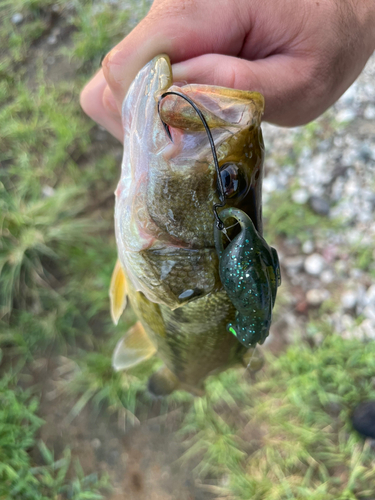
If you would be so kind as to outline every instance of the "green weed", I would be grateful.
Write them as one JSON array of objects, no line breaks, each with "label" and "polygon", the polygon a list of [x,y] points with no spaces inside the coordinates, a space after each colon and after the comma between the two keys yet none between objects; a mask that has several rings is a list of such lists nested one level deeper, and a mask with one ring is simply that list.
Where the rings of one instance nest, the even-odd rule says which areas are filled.
[{"label": "green weed", "polygon": [[36,443],[36,433],[43,424],[43,420],[37,416],[38,400],[30,391],[25,391],[14,385],[15,379],[8,375],[0,381],[0,498],[5,500],[48,500],[61,498],[66,498],[78,500],[99,500],[103,497],[100,491],[108,487],[108,481],[106,477],[99,478],[97,475],[85,476],[78,462],[74,465],[76,473],[74,480],[69,479],[68,472],[71,466],[71,459],[69,449],[65,450],[63,458],[56,461],[51,453],[42,441],[37,443],[45,465],[32,466],[30,456],[28,452]]}]

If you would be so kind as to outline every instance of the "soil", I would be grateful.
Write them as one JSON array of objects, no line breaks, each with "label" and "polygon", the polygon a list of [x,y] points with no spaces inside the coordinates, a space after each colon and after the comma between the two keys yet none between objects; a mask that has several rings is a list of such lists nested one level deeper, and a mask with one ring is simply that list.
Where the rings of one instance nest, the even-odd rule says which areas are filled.
[{"label": "soil", "polygon": [[[45,422],[41,429],[38,437],[53,451],[55,459],[61,458],[64,449],[69,445],[73,459],[78,458],[85,474],[106,473],[110,476],[113,491],[107,495],[108,500],[200,500],[216,498],[208,491],[209,485],[200,486],[194,479],[191,472],[196,464],[188,463],[182,464],[178,462],[184,450],[183,444],[176,441],[176,430],[180,427],[184,414],[184,405],[161,415],[162,401],[156,399],[135,425],[125,425],[125,416],[111,415],[107,409],[98,413],[88,403],[73,421],[71,417],[72,399],[59,390],[62,381],[61,374],[67,361],[64,357],[36,360],[31,374],[34,388],[36,383],[42,394],[40,413]],[[39,452],[35,447],[32,458],[38,463],[43,462]]]}]

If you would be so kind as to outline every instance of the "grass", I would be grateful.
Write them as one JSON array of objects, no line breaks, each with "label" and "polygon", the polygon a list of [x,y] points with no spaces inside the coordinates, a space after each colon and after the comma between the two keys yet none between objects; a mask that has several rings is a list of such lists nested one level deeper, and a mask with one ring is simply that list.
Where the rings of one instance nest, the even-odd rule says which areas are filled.
[{"label": "grass", "polygon": [[239,371],[229,371],[209,382],[206,397],[195,402],[186,418],[182,433],[189,436],[185,443],[188,448],[183,459],[199,458],[198,472],[202,478],[214,474],[226,477],[229,484],[221,489],[226,498],[261,500],[312,499],[370,499],[375,489],[374,454],[370,446],[352,432],[349,420],[351,409],[361,401],[375,397],[373,378],[375,367],[375,346],[370,342],[364,346],[356,341],[344,340],[337,336],[327,335],[320,347],[311,348],[305,344],[295,345],[277,359],[267,354],[266,369],[259,373],[251,386]]},{"label": "grass", "polygon": [[[81,111],[78,104],[79,90],[98,66],[102,57],[148,8],[146,3],[131,1],[126,8],[113,2],[32,0],[3,1],[1,5],[0,42],[5,49],[0,62],[0,347],[2,378],[0,382],[0,500],[102,499],[112,481],[97,471],[86,475],[70,449],[71,442],[58,456],[39,438],[46,416],[42,414],[40,385],[30,374],[36,361],[65,356],[73,367],[73,377],[61,384],[71,405],[67,418],[72,426],[87,406],[94,413],[117,414],[126,427],[134,425],[152,403],[145,390],[148,374],[161,364],[154,359],[124,376],[111,371],[110,356],[119,337],[135,319],[130,311],[118,328],[111,325],[108,307],[108,288],[116,253],[113,231],[113,191],[117,183],[120,147],[107,137],[105,141],[97,139],[98,129]],[[161,403],[163,413],[179,406],[188,412],[178,434],[186,449],[180,460],[190,464],[196,478],[216,484],[216,493],[224,498],[261,500],[306,499],[319,500],[370,499],[375,488],[374,455],[370,447],[350,431],[349,412],[359,401],[375,396],[372,380],[375,369],[373,344],[340,339],[322,319],[321,310],[312,315],[303,331],[294,332],[299,342],[276,359],[268,353],[266,367],[253,377],[233,369],[208,380],[206,396],[198,399],[179,391]],[[265,235],[272,244],[286,237],[302,242],[339,230],[339,221],[328,220],[289,200],[293,187],[288,191],[272,197],[266,209]],[[331,120],[302,129],[293,153],[306,146],[314,148],[317,141],[332,130]],[[357,244],[351,251],[359,268],[373,273],[373,248]],[[53,30],[59,28],[61,40],[56,46],[45,43]],[[9,20],[16,11],[23,14],[23,22],[16,26]],[[46,65],[46,56],[53,54],[55,66]],[[54,76],[59,63],[63,69],[60,78]],[[282,159],[291,165],[294,158]]]},{"label": "grass", "polygon": [[[15,379],[8,374],[0,382],[0,498],[5,500],[47,500],[63,498],[78,500],[101,500],[103,491],[110,486],[106,477],[99,478],[96,474],[85,476],[78,462],[73,465],[77,476],[72,480],[69,479],[69,470],[72,464],[69,449],[66,449],[63,455],[59,460],[55,460],[51,452],[42,441],[36,442],[36,433],[43,424],[43,420],[37,416],[38,400],[29,390],[23,390],[15,384]],[[33,466],[29,451],[33,446],[37,446],[43,459],[43,465]]]},{"label": "grass", "polygon": [[[85,367],[74,383],[80,396],[75,402],[76,392],[71,397],[71,417],[80,409],[88,393],[95,402],[132,409],[135,405],[134,399],[146,377],[133,379],[138,383],[126,391],[110,368],[110,350],[116,343],[115,330],[108,315],[108,286],[116,254],[113,232],[112,194],[117,180],[116,144],[101,148],[91,140],[95,125],[83,115],[78,104],[79,92],[83,84],[99,65],[101,57],[130,27],[128,21],[131,11],[107,6],[101,11],[94,2],[57,2],[35,1],[2,2],[0,41],[5,50],[0,65],[0,345],[3,358],[0,391],[0,499],[103,499],[104,487],[109,484],[105,476],[85,475],[67,447],[58,458],[37,438],[44,421],[38,416],[39,386],[29,382],[29,390],[20,381],[35,358],[67,355]],[[74,79],[63,76],[57,83],[49,78],[45,58],[52,49],[55,57],[76,68]],[[49,47],[46,40],[54,26],[58,26],[65,40],[56,47]],[[16,12],[21,12],[24,19],[20,25],[13,25],[9,18]],[[30,451],[37,448],[42,459],[36,464]],[[106,357],[97,354],[107,342]]]}]

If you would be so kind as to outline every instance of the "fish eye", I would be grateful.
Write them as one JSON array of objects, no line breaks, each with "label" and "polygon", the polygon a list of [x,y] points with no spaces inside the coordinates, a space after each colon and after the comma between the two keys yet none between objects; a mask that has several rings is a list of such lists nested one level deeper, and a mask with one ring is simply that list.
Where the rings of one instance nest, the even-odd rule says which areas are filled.
[{"label": "fish eye", "polygon": [[243,177],[241,173],[241,169],[234,163],[226,163],[221,166],[220,171],[221,178],[223,185],[225,196],[229,198],[236,196],[242,189],[244,181]]}]

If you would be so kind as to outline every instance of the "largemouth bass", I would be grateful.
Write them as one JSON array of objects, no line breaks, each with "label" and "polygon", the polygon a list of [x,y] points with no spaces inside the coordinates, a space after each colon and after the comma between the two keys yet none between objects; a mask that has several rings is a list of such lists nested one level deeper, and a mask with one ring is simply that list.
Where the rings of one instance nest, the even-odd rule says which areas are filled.
[{"label": "largemouth bass", "polygon": [[[173,85],[171,65],[167,56],[157,56],[140,71],[129,89],[123,104],[124,149],[121,176],[116,192],[115,225],[118,259],[112,278],[110,293],[112,316],[116,324],[125,308],[127,296],[139,320],[117,345],[113,358],[113,365],[116,370],[127,369],[157,354],[166,365],[150,378],[149,390],[156,395],[165,395],[178,387],[198,393],[206,376],[243,361],[248,351],[226,327],[235,320],[236,310],[220,281],[218,253],[215,248],[213,205],[219,200],[218,181],[211,150],[203,124],[192,107],[177,95],[160,98],[168,90],[175,90],[189,97],[201,110],[213,136],[228,207],[240,209],[249,216],[258,234],[262,236],[262,215],[261,200],[264,148],[260,125],[264,104],[262,94],[204,85]],[[229,237],[236,236],[236,226],[227,232]]]}]

